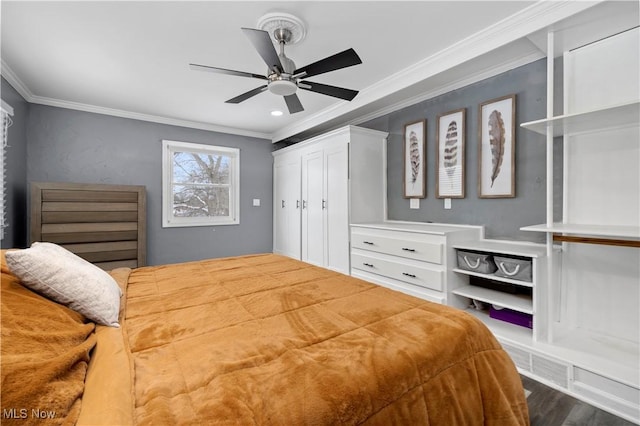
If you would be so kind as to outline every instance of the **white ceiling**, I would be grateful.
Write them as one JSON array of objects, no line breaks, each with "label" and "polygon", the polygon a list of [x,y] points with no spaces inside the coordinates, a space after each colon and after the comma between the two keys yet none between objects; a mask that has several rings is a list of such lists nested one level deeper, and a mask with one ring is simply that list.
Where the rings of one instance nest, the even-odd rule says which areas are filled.
[{"label": "white ceiling", "polygon": [[[533,1],[353,1],[280,1],[145,1],[141,2],[111,1],[36,2],[2,0],[1,5],[1,38],[2,75],[30,102],[267,138],[275,141],[300,135],[331,126],[359,121],[379,115],[386,110],[499,71],[542,57],[544,53],[525,37],[570,15],[593,6],[594,2]],[[194,71],[187,66],[196,63],[266,75],[266,66],[240,28],[255,28],[259,19],[269,12],[284,12],[295,15],[306,24],[307,34],[303,41],[286,49],[287,55],[300,67],[351,47],[360,55],[363,64],[314,77],[312,81],[359,90],[359,96],[349,102],[306,91],[297,92],[306,111],[289,115],[282,97],[265,92],[237,105],[223,103],[228,99],[265,83],[261,80]],[[273,117],[268,113],[276,108],[286,112],[282,117]]]}]

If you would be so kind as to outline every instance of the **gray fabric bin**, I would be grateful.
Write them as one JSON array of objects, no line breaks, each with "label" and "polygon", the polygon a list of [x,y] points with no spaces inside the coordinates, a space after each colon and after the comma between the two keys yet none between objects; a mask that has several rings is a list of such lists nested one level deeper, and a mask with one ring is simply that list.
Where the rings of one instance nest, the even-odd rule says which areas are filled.
[{"label": "gray fabric bin", "polygon": [[494,260],[497,267],[496,276],[529,282],[532,282],[532,259],[527,259],[515,258],[498,256],[494,256]]},{"label": "gray fabric bin", "polygon": [[491,254],[460,250],[457,250],[457,263],[459,268],[462,269],[485,274],[491,274],[496,271],[497,267],[493,261]]}]

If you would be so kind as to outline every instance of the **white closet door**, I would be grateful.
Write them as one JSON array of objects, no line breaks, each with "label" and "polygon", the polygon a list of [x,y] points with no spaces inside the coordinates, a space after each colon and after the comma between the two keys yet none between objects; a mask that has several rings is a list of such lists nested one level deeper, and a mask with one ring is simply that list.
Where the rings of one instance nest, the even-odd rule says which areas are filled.
[{"label": "white closet door", "polygon": [[348,144],[340,143],[326,148],[324,153],[325,169],[325,181],[324,210],[326,222],[325,257],[326,261],[325,267],[348,274],[350,265],[349,258],[349,200],[348,173],[349,169]]},{"label": "white closet door", "polygon": [[274,164],[274,221],[275,225],[274,236],[274,253],[287,255],[288,233],[286,204],[287,192],[287,182],[288,176],[286,168],[287,164],[283,161],[276,160]]},{"label": "white closet door", "polygon": [[304,155],[302,159],[302,260],[320,266],[324,266],[324,238],[323,201],[323,153],[321,149]]},{"label": "white closet door", "polygon": [[287,255],[297,259],[301,259],[301,161],[298,155],[291,162],[287,164],[287,200],[286,204],[287,216]]},{"label": "white closet door", "polygon": [[275,184],[274,193],[274,252],[297,259],[301,259],[301,247],[300,243],[301,229],[300,201],[301,197],[301,162],[299,155],[279,157],[274,164],[274,180]]}]

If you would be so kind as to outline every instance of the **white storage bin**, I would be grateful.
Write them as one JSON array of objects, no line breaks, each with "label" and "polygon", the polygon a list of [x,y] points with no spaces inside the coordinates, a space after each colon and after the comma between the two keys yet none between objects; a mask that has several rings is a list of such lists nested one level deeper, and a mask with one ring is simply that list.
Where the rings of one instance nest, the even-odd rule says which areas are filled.
[{"label": "white storage bin", "polygon": [[532,260],[530,259],[515,258],[498,256],[494,256],[494,261],[497,267],[495,274],[497,276],[529,282],[532,282]]},{"label": "white storage bin", "polygon": [[462,269],[485,274],[491,274],[496,271],[497,268],[492,258],[491,254],[460,250],[457,250],[457,263],[459,268]]}]

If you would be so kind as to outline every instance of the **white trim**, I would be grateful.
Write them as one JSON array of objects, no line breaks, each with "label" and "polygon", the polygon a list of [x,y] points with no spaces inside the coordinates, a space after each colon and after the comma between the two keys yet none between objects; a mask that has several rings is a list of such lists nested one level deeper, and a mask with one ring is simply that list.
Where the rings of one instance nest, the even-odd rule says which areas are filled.
[{"label": "white trim", "polygon": [[140,113],[69,101],[50,98],[34,95],[3,60],[1,61],[2,70],[2,74],[5,78],[27,102],[32,103],[106,115],[137,120],[157,123],[190,128],[265,139],[271,139],[271,135],[267,133],[257,132],[249,130],[206,123]]},{"label": "white trim", "polygon": [[12,107],[7,103],[4,100],[0,99],[1,103],[1,110],[11,116],[15,115],[14,114],[14,111]]},{"label": "white trim", "polygon": [[398,102],[357,118],[346,124],[357,125],[373,119],[377,118],[404,108],[436,97],[454,90],[462,88],[508,71],[536,61],[545,57],[543,53],[533,53],[509,62],[501,64],[497,64],[497,66],[487,70],[481,70],[480,72],[470,75],[465,78],[457,80],[431,91],[425,92],[415,96]]},{"label": "white trim", "polygon": [[[236,225],[240,223],[240,149],[236,148],[167,140],[163,140],[162,151],[162,228],[230,225]],[[173,186],[173,168],[172,153],[176,151],[181,151],[201,153],[223,153],[234,159],[231,166],[230,181],[231,192],[229,203],[230,217],[190,218],[177,218],[173,216],[173,196],[172,192]]]}]

